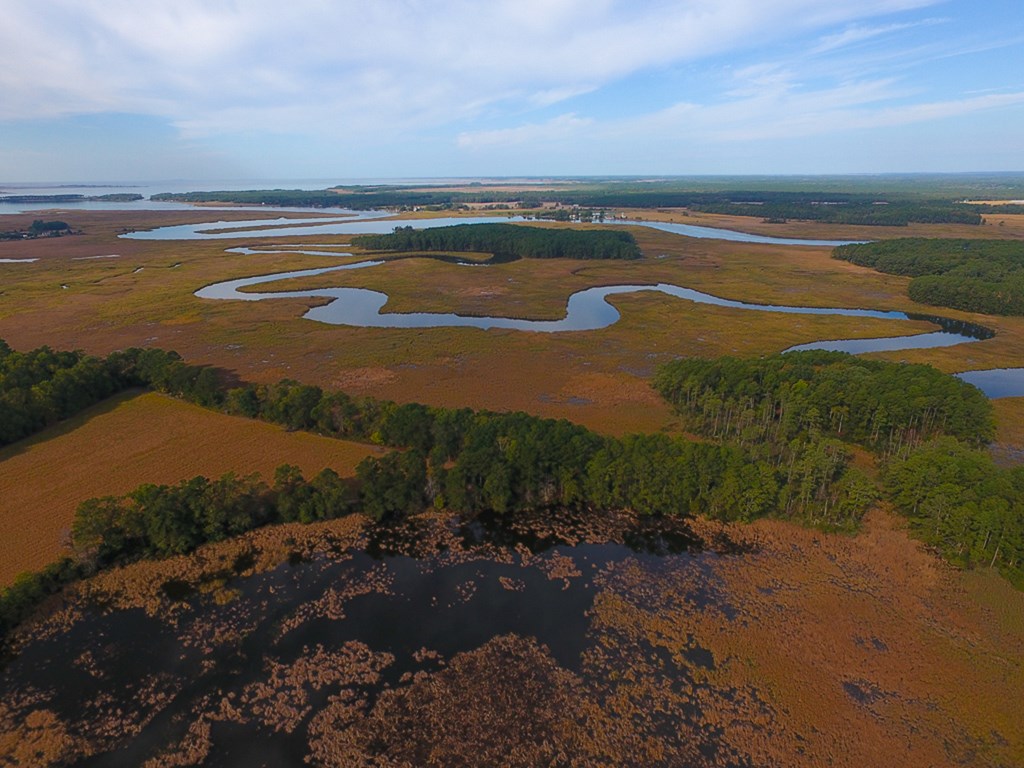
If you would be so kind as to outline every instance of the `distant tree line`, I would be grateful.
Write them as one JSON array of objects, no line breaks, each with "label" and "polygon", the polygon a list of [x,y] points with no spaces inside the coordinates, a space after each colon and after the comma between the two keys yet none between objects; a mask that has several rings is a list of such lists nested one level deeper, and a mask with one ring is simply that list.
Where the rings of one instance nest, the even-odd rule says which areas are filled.
[{"label": "distant tree line", "polygon": [[0,195],[0,203],[33,204],[51,204],[74,203],[97,201],[104,202],[132,202],[144,199],[143,195],[135,193],[112,193],[100,195],[64,194],[42,195]]},{"label": "distant tree line", "polygon": [[0,339],[0,446],[12,443],[76,413],[125,388],[128,383],[114,361],[108,362],[79,352],[55,351],[46,346],[24,353],[16,352]]},{"label": "distant tree line", "polygon": [[308,207],[339,207],[360,210],[379,208],[414,208],[449,209],[483,203],[514,205],[519,208],[534,209],[551,203],[589,208],[683,208],[712,213],[751,216],[776,220],[799,219],[841,224],[904,226],[910,223],[955,223],[977,225],[983,222],[978,207],[947,199],[924,199],[914,196],[834,192],[750,190],[699,191],[641,184],[607,184],[602,186],[591,185],[571,190],[505,191],[485,191],[475,192],[440,190],[425,191],[398,187],[370,187],[357,191],[268,190],[167,193],[151,196],[155,200],[194,202],[221,202]]},{"label": "distant tree line", "polygon": [[996,567],[1019,587],[1024,587],[1024,466],[1001,468],[995,465],[990,454],[949,436],[923,444],[903,459],[891,462],[883,474],[886,491],[898,510],[909,519],[913,533],[952,562],[963,567]]},{"label": "distant tree line", "polygon": [[66,222],[57,220],[47,221],[36,218],[26,230],[15,230],[0,232],[0,240],[30,239],[41,237],[55,237],[73,233],[70,227]]},{"label": "distant tree line", "polygon": [[885,273],[912,277],[908,290],[909,298],[921,303],[995,315],[1024,315],[1024,244],[1019,241],[909,238],[841,246],[833,250],[833,257],[878,270]]},{"label": "distant tree line", "polygon": [[409,226],[398,227],[390,234],[360,236],[352,238],[352,244],[369,250],[390,251],[452,251],[492,253],[501,258],[637,259],[642,255],[632,234],[618,230],[585,230],[537,227],[495,223],[491,224],[469,224],[416,230]]}]

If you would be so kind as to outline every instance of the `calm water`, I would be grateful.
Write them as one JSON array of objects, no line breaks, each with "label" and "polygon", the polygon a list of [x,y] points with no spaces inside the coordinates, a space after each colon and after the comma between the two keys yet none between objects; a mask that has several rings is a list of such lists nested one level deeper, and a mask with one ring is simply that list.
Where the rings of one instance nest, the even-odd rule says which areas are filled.
[{"label": "calm water", "polygon": [[[387,294],[362,288],[330,288],[289,291],[245,292],[241,289],[289,278],[308,277],[336,271],[364,269],[383,265],[384,261],[365,261],[355,263],[236,279],[207,286],[196,292],[196,296],[203,299],[258,301],[280,298],[331,298],[332,302],[306,311],[304,318],[328,324],[383,328],[473,327],[483,329],[499,328],[538,332],[592,331],[610,326],[620,319],[619,311],[606,300],[613,295],[651,291],[698,303],[744,310],[807,315],[830,315],[897,320],[927,320],[940,326],[943,330],[930,333],[883,338],[811,342],[790,349],[828,349],[856,353],[947,346],[992,337],[992,332],[985,328],[934,316],[912,315],[903,312],[861,309],[806,307],[749,303],[726,299],[677,285],[662,283],[653,285],[633,284],[593,287],[572,294],[568,299],[565,317],[559,320],[532,320],[493,316],[468,316],[451,313],[382,313],[388,299]],[[287,252],[337,256],[346,254],[313,251],[291,250]],[[237,253],[273,252],[240,248],[230,250]]]},{"label": "calm water", "polygon": [[[151,616],[138,609],[107,611],[101,606],[48,637],[33,642],[0,672],[0,692],[19,691],[27,685],[52,697],[48,706],[67,722],[90,717],[90,703],[106,697],[110,707],[130,711],[140,706],[139,682],[156,673],[174,690],[174,697],[153,711],[152,719],[114,751],[76,763],[87,767],[141,765],[153,752],[180,739],[192,718],[209,706],[205,696],[241,695],[248,686],[267,680],[267,660],[287,664],[305,658],[317,645],[334,650],[353,640],[395,657],[370,694],[405,684],[407,673],[437,671],[438,661],[417,653],[427,648],[447,660],[458,653],[476,649],[495,637],[512,633],[543,643],[560,667],[583,674],[581,655],[602,640],[589,611],[602,590],[601,575],[622,567],[639,568],[650,581],[671,573],[693,573],[693,590],[685,596],[697,611],[712,603],[726,612],[731,607],[709,579],[718,558],[747,551],[724,542],[718,553],[700,551],[699,542],[679,520],[639,520],[625,531],[624,543],[570,545],[558,535],[541,538],[509,528],[497,517],[464,523],[443,550],[409,553],[407,541],[417,539],[419,521],[409,521],[393,532],[386,525],[370,530],[367,548],[286,563],[271,571],[229,581],[236,598],[224,605],[194,592],[174,596],[184,610],[171,620],[163,613]],[[300,764],[305,751],[305,727],[288,734],[249,722],[214,724],[215,765],[231,766]],[[672,685],[688,685],[695,667],[713,668],[715,658],[705,649],[693,644],[665,670]],[[223,628],[209,655],[189,638],[204,627]],[[344,613],[307,611],[317,600],[335,591]],[[309,703],[315,713],[337,686],[310,692]],[[573,564],[575,571],[564,578],[551,574],[555,559]],[[78,662],[84,648],[92,654],[91,670]],[[688,713],[677,712],[680,727]]]},{"label": "calm water", "polygon": [[786,238],[758,235],[716,228],[667,222],[645,221],[610,221],[610,223],[629,225],[637,225],[694,238],[715,239],[720,239],[738,242],[783,245],[825,246],[831,247],[865,241],[821,240]]},{"label": "calm water", "polygon": [[978,370],[955,374],[958,378],[979,388],[990,398],[1019,397],[1024,397],[1024,368],[999,368],[1001,369]]},{"label": "calm water", "polygon": [[[522,222],[531,220],[521,216],[450,217],[427,219],[383,218],[393,215],[383,211],[347,212],[357,214],[356,218],[320,219],[316,224],[285,226],[290,220],[282,218],[245,221],[204,223],[160,228],[121,235],[129,239],[166,240],[222,239],[313,235],[388,234],[397,226],[410,226],[416,229],[423,229],[464,224]],[[633,226],[644,226],[693,238],[726,240],[736,242],[787,245],[821,246],[832,247],[859,241],[806,240],[755,235],[731,230],[661,222],[637,221],[610,221],[605,223]],[[271,230],[252,229],[265,226],[274,226]],[[209,230],[227,230],[213,233]]]}]

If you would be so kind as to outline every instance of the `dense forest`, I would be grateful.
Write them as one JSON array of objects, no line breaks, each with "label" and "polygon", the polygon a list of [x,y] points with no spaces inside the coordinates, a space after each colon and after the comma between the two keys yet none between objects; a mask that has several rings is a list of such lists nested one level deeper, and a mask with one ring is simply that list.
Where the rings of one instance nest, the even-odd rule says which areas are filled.
[{"label": "dense forest", "polygon": [[380,235],[365,235],[352,238],[352,244],[369,250],[392,251],[444,251],[492,253],[499,259],[520,258],[623,259],[640,259],[641,253],[632,234],[622,231],[565,229],[523,226],[511,224],[468,224],[417,230],[410,227],[397,227],[393,233]]},{"label": "dense forest", "polygon": [[1007,469],[997,467],[987,452],[973,448],[954,438],[946,437],[923,444],[903,459],[889,463],[883,474],[886,491],[898,510],[907,517],[916,536],[936,549],[949,560],[964,567],[996,567],[1020,587],[1024,587],[1024,465]]},{"label": "dense forest", "polygon": [[833,257],[878,270],[885,273],[912,277],[908,290],[909,298],[922,303],[996,315],[1024,315],[1024,243],[1019,241],[907,238],[841,246],[833,250]]},{"label": "dense forest", "polygon": [[[909,519],[914,534],[957,565],[996,567],[1020,586],[1024,578],[1024,467],[1000,470],[982,447],[993,438],[992,407],[979,390],[927,366],[899,364],[863,359],[839,353],[816,351],[784,354],[760,359],[679,360],[660,368],[654,385],[680,411],[686,427],[702,435],[745,448],[754,459],[776,466],[780,492],[778,507],[787,510],[808,498],[825,500],[817,513],[802,517],[840,525],[847,518],[835,511],[820,517],[830,495],[841,505],[876,496],[876,486],[849,464],[848,445],[853,442],[873,452],[882,471],[882,490],[897,511]],[[846,485],[846,495],[834,495]]]},{"label": "dense forest", "polygon": [[381,208],[421,208],[445,210],[483,203],[512,205],[522,209],[536,209],[546,204],[595,208],[685,208],[703,212],[752,216],[774,221],[797,219],[843,224],[902,226],[912,223],[939,223],[982,224],[982,217],[977,208],[951,199],[927,199],[906,195],[806,191],[740,190],[705,191],[650,184],[607,184],[602,186],[588,185],[573,189],[470,192],[440,189],[426,191],[399,187],[368,187],[357,190],[269,190],[166,193],[152,196],[154,200],[189,202],[218,202],[283,206],[334,207],[362,210]]},{"label": "dense forest", "polygon": [[841,352],[803,351],[750,359],[731,358],[674,360],[659,369],[653,386],[686,416],[687,427],[706,436],[735,440],[754,449],[789,442],[813,431],[863,445],[884,456],[903,455],[927,439],[948,434],[975,445],[985,445],[994,435],[991,404],[978,389],[929,366],[898,364],[852,356]]},{"label": "dense forest", "polygon": [[[174,486],[145,485],[121,498],[91,499],[80,505],[72,530],[74,553],[40,572],[22,575],[0,598],[0,630],[14,626],[42,599],[83,575],[126,560],[188,553],[205,542],[221,540],[266,524],[294,521],[311,522],[359,512],[379,521],[395,520],[432,506],[467,514],[489,511],[507,515],[552,508],[627,509],[639,514],[700,515],[730,521],[777,515],[829,528],[853,529],[883,491],[919,537],[959,564],[994,566],[1019,582],[1024,554],[1024,470],[999,470],[979,447],[992,438],[992,407],[977,389],[926,366],[896,364],[819,351],[791,353],[761,359],[679,360],[660,368],[654,385],[680,412],[687,428],[703,436],[701,443],[661,434],[610,438],[564,420],[357,398],[288,380],[271,385],[231,386],[216,369],[187,364],[171,351],[132,348],[101,359],[43,349],[21,354],[0,346],[6,391],[23,394],[5,401],[4,423],[24,424],[23,435],[121,388],[143,385],[205,406],[329,436],[367,441],[398,449],[360,463],[355,478],[342,479],[328,469],[308,481],[294,467],[279,467],[271,486],[256,477],[194,478]],[[856,451],[871,451],[882,468],[882,488],[851,460]]]},{"label": "dense forest", "polygon": [[14,351],[0,339],[0,445],[5,445],[21,439],[106,398],[125,387],[126,383],[114,360],[109,362],[77,352],[57,351],[44,347],[24,353]]}]

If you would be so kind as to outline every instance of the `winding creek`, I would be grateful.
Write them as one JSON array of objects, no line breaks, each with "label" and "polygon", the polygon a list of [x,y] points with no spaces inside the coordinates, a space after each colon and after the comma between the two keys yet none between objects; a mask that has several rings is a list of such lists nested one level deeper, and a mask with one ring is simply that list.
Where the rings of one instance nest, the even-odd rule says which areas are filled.
[{"label": "winding creek", "polygon": [[[240,278],[202,287],[194,294],[201,299],[255,301],[289,298],[327,298],[328,303],[309,309],[302,317],[326,324],[381,328],[412,328],[467,327],[549,333],[600,330],[617,322],[622,315],[608,300],[610,296],[650,291],[697,303],[742,310],[811,315],[828,315],[910,321],[928,321],[939,327],[935,332],[876,338],[821,340],[792,347],[784,351],[816,349],[860,353],[943,347],[991,338],[995,333],[985,327],[938,316],[868,309],[792,306],[751,303],[727,299],[670,283],[597,286],[578,291],[568,298],[565,316],[558,320],[537,320],[485,315],[475,316],[432,312],[388,313],[382,311],[390,297],[384,293],[363,288],[341,287],[275,291],[249,291],[245,290],[282,280],[377,267],[387,263],[381,259]],[[524,217],[487,217],[396,220],[381,212],[363,213],[296,226],[294,219],[283,218],[170,226],[122,235],[132,239],[163,240],[221,239],[391,232],[398,222],[421,229],[459,224],[525,221]],[[616,223],[645,226],[690,237],[723,239],[738,242],[832,247],[849,242],[777,238],[675,223],[629,221]],[[957,374],[992,397],[1024,396],[1024,369],[998,369]],[[231,253],[296,253],[338,258],[352,255],[344,252],[311,250],[315,246],[275,245],[272,249],[232,248]],[[467,266],[487,266],[479,263],[462,262]]]},{"label": "winding creek", "polygon": [[[530,218],[519,216],[447,217],[427,219],[397,219],[386,211],[343,211],[339,218],[320,218],[301,220],[284,217],[243,221],[222,221],[161,227],[150,230],[127,233],[121,236],[129,239],[152,240],[194,240],[227,239],[242,237],[270,237],[318,235],[389,234],[397,226],[410,226],[416,229],[425,229],[463,224],[508,223],[534,221]],[[764,244],[833,247],[858,241],[795,239],[758,235],[731,230],[667,222],[636,220],[607,220],[606,224],[629,226],[641,226],[699,239],[714,239],[755,244]]]}]

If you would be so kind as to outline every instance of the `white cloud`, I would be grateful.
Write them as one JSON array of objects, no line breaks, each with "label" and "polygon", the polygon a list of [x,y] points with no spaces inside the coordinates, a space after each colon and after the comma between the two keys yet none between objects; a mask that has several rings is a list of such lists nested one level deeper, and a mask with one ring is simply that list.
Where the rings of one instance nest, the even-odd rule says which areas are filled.
[{"label": "white cloud", "polygon": [[824,53],[897,32],[918,27],[946,23],[947,19],[926,19],[918,22],[900,23],[876,26],[863,25],[857,24],[848,27],[840,33],[832,34],[822,37],[818,45],[811,49],[812,54]]},{"label": "white cloud", "polygon": [[444,3],[421,0],[338,0],[251,0],[215,3],[199,0],[14,0],[6,5],[0,32],[0,121],[96,112],[139,113],[167,118],[192,136],[255,129],[290,132],[296,129],[343,136],[371,136],[469,120],[492,109],[522,111],[551,105],[645,70],[701,59],[884,14],[930,5],[938,0],[715,0],[654,0],[642,4],[616,0],[450,0]]},{"label": "white cloud", "polygon": [[580,118],[573,114],[566,114],[540,124],[526,124],[515,127],[488,131],[466,132],[460,133],[456,141],[460,147],[475,149],[487,147],[518,145],[539,142],[546,143],[572,137],[594,123],[592,119]]}]

